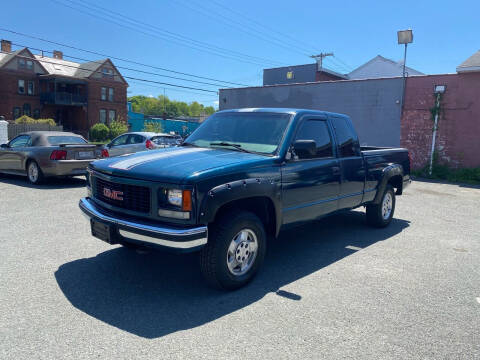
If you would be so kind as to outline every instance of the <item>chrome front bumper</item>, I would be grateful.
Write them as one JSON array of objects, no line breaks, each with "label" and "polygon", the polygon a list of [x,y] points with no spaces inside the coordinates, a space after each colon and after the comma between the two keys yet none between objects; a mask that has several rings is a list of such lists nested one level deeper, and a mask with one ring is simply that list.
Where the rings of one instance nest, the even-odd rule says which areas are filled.
[{"label": "chrome front bumper", "polygon": [[113,238],[112,244],[126,242],[149,246],[157,246],[182,251],[194,251],[207,244],[207,226],[203,226],[191,228],[180,228],[161,226],[151,223],[121,218],[116,215],[110,214],[96,205],[91,198],[82,198],[78,204],[83,213],[90,221],[93,227],[92,220],[107,225],[112,229],[113,234]]}]

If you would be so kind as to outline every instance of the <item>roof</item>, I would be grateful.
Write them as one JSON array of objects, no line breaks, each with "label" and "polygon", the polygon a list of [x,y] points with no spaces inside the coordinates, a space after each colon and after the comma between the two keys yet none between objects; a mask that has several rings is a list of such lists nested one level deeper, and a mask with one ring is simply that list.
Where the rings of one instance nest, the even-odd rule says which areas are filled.
[{"label": "roof", "polygon": [[[348,74],[348,79],[361,79],[368,78],[387,77],[402,76],[403,68],[403,61],[395,61],[384,57],[380,55],[378,55],[373,58],[364,64],[355,69]],[[406,66],[405,69],[409,76],[416,75],[426,75],[421,72],[410,67]],[[388,68],[381,68],[378,64],[384,63]]]},{"label": "roof", "polygon": [[238,109],[228,109],[219,111],[214,114],[223,113],[234,112],[238,113],[245,112],[271,113],[287,114],[292,115],[305,114],[328,115],[342,116],[343,117],[346,115],[342,114],[325,111],[315,110],[310,109],[288,108],[242,108]]},{"label": "roof", "polygon": [[46,76],[52,75],[76,78],[79,79],[87,79],[94,73],[104,64],[108,62],[110,66],[112,66],[123,82],[127,83],[113,63],[108,58],[99,60],[81,63],[40,55],[35,55],[30,52],[28,48],[24,48],[8,53],[0,52],[0,68],[2,67],[22,52],[26,51],[28,54],[23,54],[21,55],[36,60],[43,69],[45,69],[46,74],[41,75]]},{"label": "roof", "polygon": [[480,50],[479,50],[467,59],[456,68],[457,72],[459,72],[480,71]]},{"label": "roof", "polygon": [[98,70],[99,67],[109,59],[94,61],[83,63],[79,63],[62,59],[47,57],[40,55],[34,55],[37,60],[43,65],[48,72],[49,75],[57,75],[73,77],[78,78],[87,78],[93,73]]}]

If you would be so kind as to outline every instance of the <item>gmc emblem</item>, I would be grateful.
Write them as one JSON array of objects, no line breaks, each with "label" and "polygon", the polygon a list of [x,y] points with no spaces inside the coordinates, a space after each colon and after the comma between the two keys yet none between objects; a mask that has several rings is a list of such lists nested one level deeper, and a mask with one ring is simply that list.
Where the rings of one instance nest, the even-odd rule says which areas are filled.
[{"label": "gmc emblem", "polygon": [[123,201],[123,192],[121,191],[112,190],[104,187],[103,190],[103,195],[108,198],[113,200],[122,201]]}]

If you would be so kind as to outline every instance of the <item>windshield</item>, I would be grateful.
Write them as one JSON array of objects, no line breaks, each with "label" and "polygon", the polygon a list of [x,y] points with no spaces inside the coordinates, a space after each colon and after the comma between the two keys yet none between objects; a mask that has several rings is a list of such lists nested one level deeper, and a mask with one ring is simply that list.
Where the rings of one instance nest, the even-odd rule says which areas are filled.
[{"label": "windshield", "polygon": [[239,148],[246,151],[268,154],[274,154],[277,150],[291,116],[290,114],[256,113],[251,112],[247,113],[237,112],[239,113],[219,113],[214,115],[209,118],[185,140],[186,143],[201,147],[220,147],[237,151]]},{"label": "windshield", "polygon": [[82,137],[74,136],[48,136],[48,142],[50,145],[69,144],[83,144],[87,143]]}]

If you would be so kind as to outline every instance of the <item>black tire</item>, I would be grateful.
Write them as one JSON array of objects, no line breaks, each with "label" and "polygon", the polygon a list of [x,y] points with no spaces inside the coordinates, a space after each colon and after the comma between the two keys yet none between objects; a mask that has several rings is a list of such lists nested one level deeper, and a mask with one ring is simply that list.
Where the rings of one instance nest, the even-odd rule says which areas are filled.
[{"label": "black tire", "polygon": [[[241,287],[247,284],[255,275],[263,263],[266,251],[266,235],[263,223],[260,220],[255,214],[246,211],[234,212],[225,213],[222,217],[209,227],[209,232],[208,243],[201,251],[199,255],[201,272],[209,285],[215,288],[223,290],[233,290]],[[243,274],[236,275],[230,271],[227,262],[227,256],[229,247],[232,241],[242,230],[247,230],[253,232],[256,238],[257,244],[257,251],[248,270]]]},{"label": "black tire", "polygon": [[[35,185],[42,183],[44,181],[44,177],[41,169],[37,163],[33,160],[29,160],[27,163],[26,169],[27,173],[27,177],[30,182],[31,183]],[[37,171],[37,177],[33,176],[30,172],[31,171],[31,167],[36,167]]]},{"label": "black tire", "polygon": [[[395,195],[394,188],[388,184],[382,196],[381,200],[379,204],[371,204],[366,206],[366,213],[367,223],[371,226],[379,228],[385,227],[389,225],[393,217],[395,209]],[[385,198],[390,196],[391,206],[391,210],[388,217],[385,217],[383,210],[384,202],[389,200]]]}]

